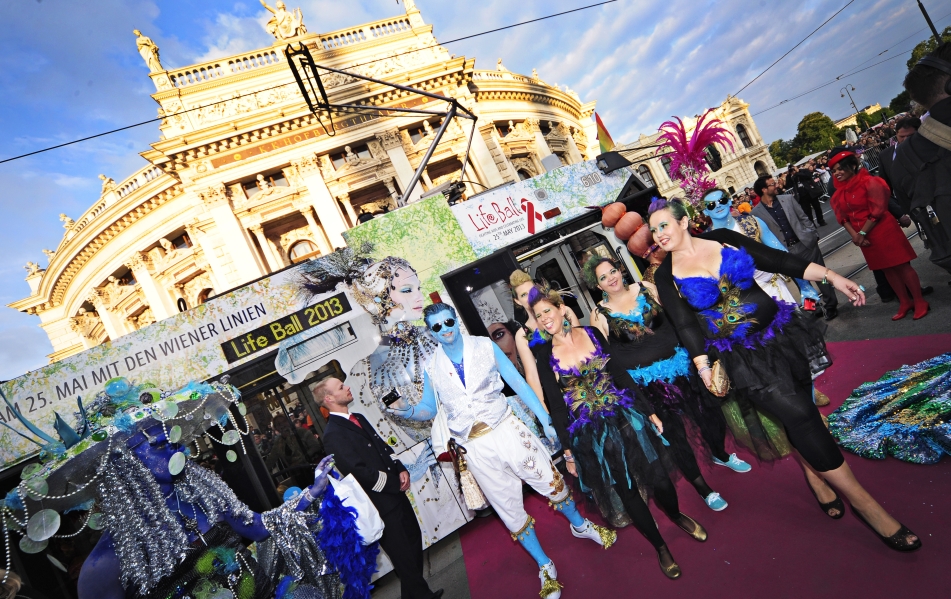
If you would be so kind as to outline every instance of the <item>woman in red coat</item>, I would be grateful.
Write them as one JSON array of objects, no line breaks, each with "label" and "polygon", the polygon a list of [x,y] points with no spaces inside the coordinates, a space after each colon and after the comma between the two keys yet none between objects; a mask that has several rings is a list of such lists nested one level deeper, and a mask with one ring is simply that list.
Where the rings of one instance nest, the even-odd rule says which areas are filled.
[{"label": "woman in red coat", "polygon": [[914,308],[914,320],[925,317],[930,305],[922,298],[920,280],[910,263],[916,254],[902,231],[898,221],[886,210],[891,191],[885,181],[868,173],[864,168],[860,168],[856,154],[844,149],[835,153],[829,160],[835,182],[836,192],[830,200],[837,219],[851,236],[854,244],[860,247],[870,269],[882,270],[900,300],[899,312],[893,316],[891,320],[901,320]]}]

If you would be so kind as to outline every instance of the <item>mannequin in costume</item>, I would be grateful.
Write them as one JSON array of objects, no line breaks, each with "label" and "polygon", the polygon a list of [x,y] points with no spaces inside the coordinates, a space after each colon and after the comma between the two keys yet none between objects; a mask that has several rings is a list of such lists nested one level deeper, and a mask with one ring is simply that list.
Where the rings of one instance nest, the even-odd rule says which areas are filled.
[{"label": "mannequin in costume", "polygon": [[608,344],[599,330],[589,327],[571,327],[560,294],[546,289],[534,288],[529,295],[529,304],[537,321],[550,340],[539,346],[537,353],[540,364],[550,366],[538,368],[542,383],[550,399],[553,423],[565,449],[565,458],[569,472],[578,477],[583,488],[590,489],[601,507],[610,505],[609,492],[614,488],[634,525],[654,545],[662,572],[670,579],[679,578],[681,572],[659,530],[641,494],[653,495],[661,508],[674,523],[698,541],[705,541],[708,535],[701,525],[680,511],[676,490],[668,474],[672,468],[663,437],[663,424],[625,369],[604,350]]},{"label": "mannequin in costume", "polygon": [[544,445],[513,413],[501,391],[503,379],[515,391],[543,424],[545,435],[554,443],[556,433],[540,401],[502,350],[489,339],[462,335],[455,310],[447,304],[435,304],[425,308],[425,321],[440,345],[426,370],[423,400],[414,406],[396,405],[392,409],[405,417],[431,420],[439,410],[446,410],[449,431],[456,443],[464,447],[468,467],[488,500],[511,533],[538,563],[542,598],[557,599],[561,594],[554,563],[543,551],[534,530],[534,519],[525,511],[522,498],[522,482],[526,483],[550,500],[550,505],[569,519],[573,536],[593,540],[607,549],[616,539],[616,533],[594,524],[581,516],[562,477],[555,468]]},{"label": "mannequin in costume", "polygon": [[[236,390],[221,384],[192,383],[172,395],[132,384],[121,378],[112,380],[89,406],[81,407],[80,433],[63,423],[57,422],[67,460],[48,463],[7,497],[3,509],[6,516],[17,520],[14,509],[22,509],[26,518],[51,510],[90,509],[87,526],[95,515],[105,532],[83,564],[78,581],[79,599],[183,598],[246,599],[309,599],[341,597],[341,583],[347,584],[344,599],[368,598],[378,548],[362,546],[353,518],[326,487],[332,459],[323,459],[316,470],[314,484],[273,510],[258,514],[246,507],[219,477],[188,459],[190,443],[203,434],[224,445],[239,444],[239,424],[228,408],[235,400]],[[37,497],[34,490],[42,479],[48,492]],[[25,527],[30,541],[41,543],[30,526]],[[245,547],[248,542],[256,543],[256,557]],[[217,426],[220,438],[209,433]],[[229,420],[235,427],[225,432]],[[40,429],[27,425],[34,434]]]},{"label": "mannequin in costume", "polygon": [[604,298],[593,315],[592,322],[609,341],[608,353],[626,369],[663,423],[666,437],[670,443],[670,452],[677,466],[712,510],[721,511],[727,507],[727,502],[707,484],[701,473],[682,419],[687,418],[697,426],[714,463],[738,472],[747,472],[752,468],[734,454],[727,454],[724,447],[726,426],[717,398],[701,391],[685,350],[681,347],[672,324],[668,322],[656,298],[656,289],[652,284],[640,282],[637,286],[626,286],[620,270],[611,259],[595,255],[583,267],[584,278],[590,289],[600,288]]},{"label": "mannequin in costume", "polygon": [[714,230],[695,237],[690,234],[687,208],[679,201],[654,200],[649,210],[649,225],[655,241],[668,250],[668,256],[654,276],[665,309],[677,327],[678,334],[708,389],[721,395],[726,390],[713,382],[716,367],[727,375],[736,391],[758,407],[763,407],[779,419],[797,451],[809,485],[825,513],[833,519],[844,516],[844,505],[829,483],[845,494],[856,512],[891,549],[910,552],[922,546],[919,537],[888,514],[857,481],[811,400],[811,362],[826,354],[824,338],[816,322],[795,311],[795,306],[772,299],[752,279],[756,269],[814,281],[826,280],[859,307],[866,301],[860,285],[826,268],[797,256],[769,248],[733,231]]}]

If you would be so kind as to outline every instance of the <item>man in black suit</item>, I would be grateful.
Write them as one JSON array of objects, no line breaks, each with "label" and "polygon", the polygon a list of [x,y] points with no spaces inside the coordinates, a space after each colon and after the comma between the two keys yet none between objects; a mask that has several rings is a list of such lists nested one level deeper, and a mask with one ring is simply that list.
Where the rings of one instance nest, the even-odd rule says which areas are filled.
[{"label": "man in black suit", "polygon": [[352,474],[367,493],[384,523],[384,531],[379,543],[390,559],[401,584],[401,598],[406,599],[436,599],[442,596],[443,590],[431,591],[423,575],[422,534],[413,509],[405,493],[410,488],[410,476],[403,464],[392,458],[393,451],[379,436],[364,416],[348,412],[353,399],[350,388],[335,378],[328,378],[318,384],[314,391],[315,401],[329,411],[330,415],[323,437],[325,450],[334,456],[336,467],[345,475]]}]

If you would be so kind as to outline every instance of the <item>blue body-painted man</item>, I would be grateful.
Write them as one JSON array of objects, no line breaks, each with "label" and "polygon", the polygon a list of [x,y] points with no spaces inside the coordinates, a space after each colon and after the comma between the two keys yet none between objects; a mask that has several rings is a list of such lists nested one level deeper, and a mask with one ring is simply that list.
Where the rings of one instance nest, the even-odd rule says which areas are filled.
[{"label": "blue body-painted man", "polygon": [[[772,248],[787,252],[787,248],[775,236],[762,220],[750,214],[733,217],[731,210],[733,203],[731,196],[721,189],[712,189],[705,194],[702,201],[705,214],[712,219],[712,229],[729,229],[743,234]],[[774,299],[791,303],[796,302],[785,284],[781,276],[756,270],[754,278],[762,289]],[[812,284],[802,279],[795,279],[803,299],[808,298],[818,300],[819,296]]]},{"label": "blue body-painted man", "polygon": [[468,466],[486,497],[511,533],[537,562],[542,586],[541,596],[546,599],[558,599],[562,591],[554,564],[541,547],[534,529],[534,519],[525,511],[522,496],[523,481],[548,498],[552,507],[569,519],[573,536],[592,540],[607,548],[616,540],[616,532],[596,525],[581,516],[561,475],[556,470],[544,445],[512,412],[502,392],[503,380],[513,389],[541,422],[546,436],[553,442],[557,437],[549,416],[538,397],[501,349],[488,338],[461,335],[456,311],[448,304],[434,304],[424,310],[424,321],[440,344],[425,372],[423,398],[417,405],[393,404],[392,411],[400,416],[418,420],[431,420],[439,410],[445,410],[450,434],[456,443],[465,447]]}]

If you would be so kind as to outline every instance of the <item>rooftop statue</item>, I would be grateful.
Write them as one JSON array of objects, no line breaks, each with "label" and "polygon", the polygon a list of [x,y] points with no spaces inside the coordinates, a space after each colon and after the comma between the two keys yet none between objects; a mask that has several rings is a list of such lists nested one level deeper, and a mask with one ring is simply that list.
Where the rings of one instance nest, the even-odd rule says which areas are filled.
[{"label": "rooftop statue", "polygon": [[276,39],[281,40],[295,37],[307,33],[306,27],[303,23],[303,17],[300,8],[297,8],[292,11],[288,11],[283,1],[278,0],[273,8],[267,5],[265,0],[260,0],[263,7],[273,14],[272,18],[266,23],[265,27],[269,34],[274,35]]},{"label": "rooftop statue", "polygon": [[164,70],[160,62],[158,46],[148,37],[141,34],[140,30],[132,30],[137,37],[136,43],[137,49],[145,61],[151,72],[158,72]]}]

